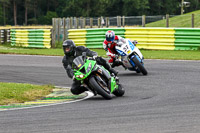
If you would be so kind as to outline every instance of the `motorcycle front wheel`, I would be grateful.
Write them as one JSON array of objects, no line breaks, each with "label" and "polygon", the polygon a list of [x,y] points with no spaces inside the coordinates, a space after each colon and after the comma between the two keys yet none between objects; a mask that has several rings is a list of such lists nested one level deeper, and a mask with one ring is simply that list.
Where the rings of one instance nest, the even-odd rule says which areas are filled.
[{"label": "motorcycle front wheel", "polygon": [[143,74],[143,75],[147,75],[147,71],[144,67],[135,56],[133,59],[132,59],[135,64],[140,70]]},{"label": "motorcycle front wheel", "polygon": [[93,89],[97,92],[97,94],[101,95],[102,97],[108,100],[112,99],[112,95],[108,89],[103,87],[103,85],[101,85],[101,83],[96,80],[95,77],[91,77],[89,80],[89,83]]},{"label": "motorcycle front wheel", "polygon": [[122,97],[124,95],[125,91],[120,83],[119,85],[118,83],[118,87],[113,93],[114,95],[118,97]]}]

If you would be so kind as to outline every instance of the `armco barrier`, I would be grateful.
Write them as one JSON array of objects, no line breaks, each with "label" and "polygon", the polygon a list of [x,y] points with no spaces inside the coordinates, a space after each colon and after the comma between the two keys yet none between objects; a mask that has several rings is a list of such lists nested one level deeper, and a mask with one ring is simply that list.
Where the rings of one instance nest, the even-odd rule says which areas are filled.
[{"label": "armco barrier", "polygon": [[110,30],[114,30],[116,34],[129,39],[138,41],[137,47],[141,49],[145,49],[166,50],[196,50],[200,48],[200,28],[183,28],[185,29],[177,28],[111,28],[101,28],[99,29],[73,29],[69,30],[68,38],[74,40],[77,45],[84,45],[88,47],[89,48],[102,48],[103,46],[102,44],[105,38],[105,35],[106,31]]},{"label": "armco barrier", "polygon": [[51,33],[50,29],[30,29],[26,30],[20,29],[11,29],[10,31],[11,41],[11,45],[14,46],[32,47],[37,48],[50,48],[51,46]]}]

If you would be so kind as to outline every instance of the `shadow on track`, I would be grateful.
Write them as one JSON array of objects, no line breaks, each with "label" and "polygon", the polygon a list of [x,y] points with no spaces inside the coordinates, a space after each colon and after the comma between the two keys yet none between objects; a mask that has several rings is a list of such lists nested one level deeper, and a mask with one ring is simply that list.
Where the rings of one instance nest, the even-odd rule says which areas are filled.
[{"label": "shadow on track", "polygon": [[126,96],[126,95],[122,97],[119,97],[113,96],[111,100],[107,100],[102,97],[99,95],[98,96],[94,96],[88,99],[85,100],[88,101],[88,100],[91,101],[105,101],[106,102],[107,101],[118,100],[116,99],[121,100],[119,99],[124,100],[129,98],[132,96]]},{"label": "shadow on track", "polygon": [[140,73],[136,73],[132,72],[134,73],[118,73],[118,76],[144,76],[144,75]]}]

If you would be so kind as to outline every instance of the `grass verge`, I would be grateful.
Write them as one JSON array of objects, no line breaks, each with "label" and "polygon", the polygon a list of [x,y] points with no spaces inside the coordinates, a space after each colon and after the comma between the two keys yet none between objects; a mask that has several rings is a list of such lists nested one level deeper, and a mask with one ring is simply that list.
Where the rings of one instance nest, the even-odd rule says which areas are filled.
[{"label": "grass verge", "polygon": [[172,51],[168,50],[164,51],[163,49],[163,51],[149,50],[141,50],[142,53],[145,59],[163,59],[178,60],[200,60],[200,51],[191,51],[193,50],[189,51]]},{"label": "grass verge", "polygon": [[62,49],[44,49],[28,48],[23,48],[19,47],[21,48],[11,47],[7,47],[0,45],[0,53],[3,54],[17,54],[32,55],[48,55],[59,56],[63,55],[63,53]]},{"label": "grass verge", "polygon": [[31,101],[34,100],[39,99],[51,93],[54,88],[53,86],[49,85],[41,85],[43,86],[27,84],[17,83],[6,83],[0,82],[0,105],[5,105],[13,103],[22,103],[27,101]]},{"label": "grass verge", "polygon": [[[196,51],[180,51],[162,50],[141,50],[142,53],[145,59],[164,59],[181,60],[200,60],[200,50]],[[38,55],[59,56],[64,56],[62,48],[56,49],[42,49],[26,48],[22,48],[12,47],[1,45],[0,46],[0,53],[3,54],[16,54],[33,55]],[[103,49],[90,49],[97,52],[99,56],[106,57],[106,51]]]},{"label": "grass verge", "polygon": [[[199,13],[200,15],[200,10],[198,10],[196,11],[190,12],[183,15],[175,16],[170,18],[169,21],[169,27],[179,27],[184,28],[182,27],[187,27],[191,28],[192,26],[191,20],[192,16],[193,13],[195,15],[194,20],[194,24],[195,28],[200,27],[199,25],[200,23],[200,18]],[[146,24],[145,26],[148,27],[166,27],[166,19],[164,19],[162,20]]]}]

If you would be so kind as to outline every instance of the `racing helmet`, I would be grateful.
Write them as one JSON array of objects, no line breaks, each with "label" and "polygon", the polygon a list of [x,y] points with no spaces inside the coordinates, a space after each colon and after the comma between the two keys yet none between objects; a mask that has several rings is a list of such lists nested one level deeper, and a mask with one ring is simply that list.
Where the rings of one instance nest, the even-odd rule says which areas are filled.
[{"label": "racing helmet", "polygon": [[108,31],[107,31],[105,35],[106,35],[106,40],[110,43],[112,43],[114,41],[115,37],[115,32],[110,30]]},{"label": "racing helmet", "polygon": [[75,50],[76,46],[74,42],[71,40],[65,40],[63,43],[63,50],[65,55],[70,56],[74,55]]}]

